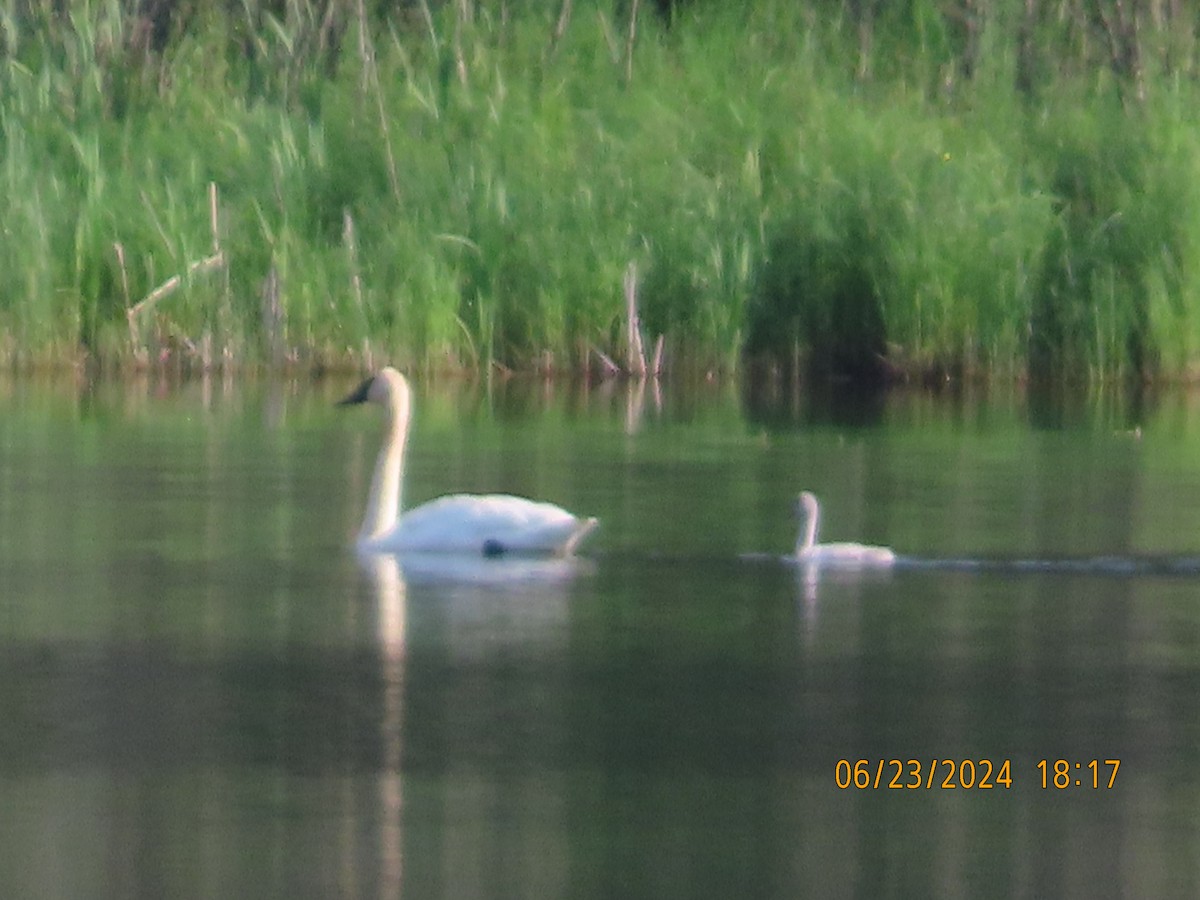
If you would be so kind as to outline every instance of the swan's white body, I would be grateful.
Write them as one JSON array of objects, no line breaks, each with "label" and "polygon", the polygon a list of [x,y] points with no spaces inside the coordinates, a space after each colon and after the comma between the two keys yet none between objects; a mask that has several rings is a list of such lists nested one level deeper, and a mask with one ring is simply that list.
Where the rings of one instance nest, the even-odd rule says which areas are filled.
[{"label": "swan's white body", "polygon": [[891,548],[853,543],[817,543],[819,520],[819,504],[814,494],[805,490],[798,498],[804,521],[795,549],[795,558],[802,563],[845,568],[862,568],[891,566],[897,557]]},{"label": "swan's white body", "polygon": [[556,505],[509,495],[476,495],[458,494],[441,497],[401,514],[394,526],[379,533],[359,533],[359,545],[371,549],[391,551],[475,553],[489,555],[508,553],[569,553],[583,536],[597,523],[595,519],[580,519]]},{"label": "swan's white body", "polygon": [[339,405],[372,402],[385,409],[385,439],[376,462],[366,513],[356,541],[360,550],[378,552],[468,553],[489,556],[511,553],[569,555],[598,523],[595,518],[580,518],[555,505],[508,495],[448,495],[401,513],[404,456],[411,415],[411,391],[403,375],[388,366],[366,381]]}]

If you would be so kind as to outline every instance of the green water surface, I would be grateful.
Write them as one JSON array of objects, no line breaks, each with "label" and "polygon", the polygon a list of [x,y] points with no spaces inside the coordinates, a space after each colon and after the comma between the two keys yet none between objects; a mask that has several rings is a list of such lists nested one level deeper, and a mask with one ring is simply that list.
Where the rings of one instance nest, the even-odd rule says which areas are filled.
[{"label": "green water surface", "polygon": [[[333,408],[349,382],[171,384],[151,379],[118,383],[0,382],[0,887],[6,897],[729,897],[1194,896],[1200,888],[1200,715],[1200,416],[1186,393],[1144,400],[904,393],[874,397],[757,395],[731,386],[419,385],[405,494],[411,503],[456,490],[505,491],[551,500],[603,521],[576,564],[526,568],[506,562],[455,570],[352,552],[378,437],[373,411]],[[904,557],[893,573],[810,573],[779,561],[796,537],[791,500],[802,487],[822,495],[825,538],[888,544]],[[944,781],[948,760],[1008,765],[1009,784],[982,789]],[[888,790],[894,760],[937,770],[936,785]],[[839,760],[867,760],[868,787],[839,788]],[[1042,787],[1041,759],[1069,761],[1067,788]],[[1120,760],[1113,787],[1091,788],[1089,760]]]}]

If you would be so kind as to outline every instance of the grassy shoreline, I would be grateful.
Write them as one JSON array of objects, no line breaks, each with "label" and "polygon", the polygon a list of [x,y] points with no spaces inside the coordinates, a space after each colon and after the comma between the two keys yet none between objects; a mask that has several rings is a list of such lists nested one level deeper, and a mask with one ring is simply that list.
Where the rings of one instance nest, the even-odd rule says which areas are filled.
[{"label": "grassy shoreline", "polygon": [[0,11],[0,362],[21,365],[352,368],[384,359],[423,372],[500,369],[578,372],[628,360],[626,277],[632,268],[646,355],[661,334],[671,369],[803,371],[859,377],[1193,378],[1200,369],[1200,146],[1194,48],[1160,43],[1187,23],[1142,24],[1137,68],[1071,16],[1020,22],[977,2],[953,9],[917,0],[866,21],[819,14],[829,5],[763,0],[743,5],[676,3],[669,15],[636,3],[410,3],[378,19],[365,5],[251,2],[214,9],[176,2],[174,18],[150,19],[132,2],[45,4],[7,1]]}]

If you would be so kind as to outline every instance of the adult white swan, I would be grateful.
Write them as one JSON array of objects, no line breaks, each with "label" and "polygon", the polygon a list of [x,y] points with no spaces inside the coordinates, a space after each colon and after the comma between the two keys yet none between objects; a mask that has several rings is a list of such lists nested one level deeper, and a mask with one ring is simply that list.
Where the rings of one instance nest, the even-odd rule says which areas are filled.
[{"label": "adult white swan", "polygon": [[795,549],[795,558],[803,563],[834,567],[853,568],[883,567],[892,565],[897,557],[891,548],[853,543],[817,543],[820,510],[817,498],[812,492],[804,491],[799,496],[799,507],[804,519]]},{"label": "adult white swan", "polygon": [[384,440],[377,459],[366,511],[356,542],[360,550],[383,552],[455,552],[494,556],[508,553],[570,555],[585,536],[599,524],[596,518],[579,518],[557,506],[508,495],[448,495],[401,513],[404,456],[413,402],[406,378],[389,366],[367,380],[337,405],[372,403],[382,406],[385,413]]}]

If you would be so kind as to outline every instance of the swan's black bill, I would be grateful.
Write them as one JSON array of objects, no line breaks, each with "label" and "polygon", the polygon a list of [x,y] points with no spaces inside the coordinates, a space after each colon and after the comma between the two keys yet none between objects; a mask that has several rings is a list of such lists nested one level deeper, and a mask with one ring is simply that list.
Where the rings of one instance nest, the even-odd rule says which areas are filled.
[{"label": "swan's black bill", "polygon": [[367,378],[353,392],[343,399],[337,402],[337,406],[344,406],[360,404],[367,402],[368,398],[368,394],[373,378]]}]

